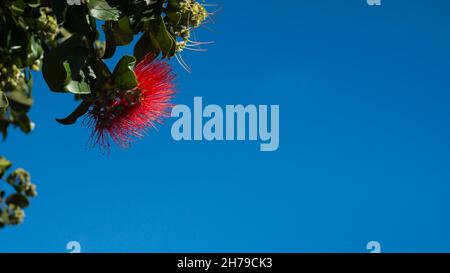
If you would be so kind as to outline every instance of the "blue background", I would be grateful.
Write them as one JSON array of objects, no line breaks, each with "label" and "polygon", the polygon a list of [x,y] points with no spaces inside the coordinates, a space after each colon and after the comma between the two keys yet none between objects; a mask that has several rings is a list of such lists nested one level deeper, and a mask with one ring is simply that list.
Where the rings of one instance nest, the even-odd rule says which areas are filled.
[{"label": "blue background", "polygon": [[[16,164],[30,170],[40,193],[26,212],[27,217],[24,225],[0,231],[0,251],[33,252],[66,252],[66,242],[74,240],[81,242],[84,252],[367,252],[366,243],[372,240],[380,241],[383,252],[450,252],[450,77],[450,20],[448,13],[450,2],[445,0],[383,0],[380,7],[368,6],[365,0],[277,1],[213,1],[222,9],[210,24],[196,32],[197,40],[217,42],[205,53],[187,52],[183,55],[194,71],[189,75],[174,61],[179,93],[174,103],[193,105],[193,96],[202,96],[204,104],[280,104],[280,150],[272,153],[261,153],[257,142],[175,142],[170,135],[172,119],[128,150],[113,149],[110,155],[102,155],[99,150],[86,148],[89,130],[80,125],[65,127],[56,123],[53,118],[66,116],[76,104],[69,95],[51,93],[37,73],[34,92],[35,100],[32,117],[38,126],[28,137],[14,129],[5,143],[0,143],[0,151]],[[126,47],[116,54],[113,64],[132,48]]]}]

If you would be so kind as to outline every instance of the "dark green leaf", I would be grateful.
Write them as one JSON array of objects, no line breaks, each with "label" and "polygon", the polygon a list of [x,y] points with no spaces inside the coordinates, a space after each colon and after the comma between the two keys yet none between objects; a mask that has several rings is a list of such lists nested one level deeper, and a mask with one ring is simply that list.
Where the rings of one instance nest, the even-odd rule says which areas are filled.
[{"label": "dark green leaf", "polygon": [[88,8],[84,5],[74,5],[68,6],[66,11],[65,18],[64,27],[71,32],[81,34],[87,37],[91,42],[97,39],[98,33],[95,26],[95,19],[89,16],[88,12]]},{"label": "dark green leaf", "polygon": [[136,44],[134,48],[134,56],[136,57],[137,61],[138,62],[142,60],[147,54],[152,53],[153,53],[155,57],[159,55],[161,51],[157,48],[154,45],[148,32],[145,32],[141,37]]},{"label": "dark green leaf", "polygon": [[8,121],[1,119],[0,120],[0,131],[2,135],[3,140],[5,140],[7,136],[7,130],[10,124]]},{"label": "dark green leaf", "polygon": [[31,107],[33,103],[33,99],[25,94],[24,92],[18,91],[14,91],[7,94],[8,99],[13,103],[14,102],[20,104],[24,106]]},{"label": "dark green leaf", "polygon": [[9,216],[6,210],[1,210],[0,208],[0,228],[4,227],[5,225],[9,224]]},{"label": "dark green leaf", "polygon": [[131,1],[128,14],[130,19],[131,26],[135,33],[147,30],[146,24],[153,20],[157,19],[161,16],[163,9],[164,0],[135,0]]},{"label": "dark green leaf", "polygon": [[16,1],[10,4],[10,9],[13,15],[15,16],[19,16],[23,14],[27,5],[24,1],[20,0],[21,1]]},{"label": "dark green leaf", "polygon": [[87,5],[89,9],[90,14],[97,19],[106,21],[107,20],[112,20],[117,21],[120,17],[125,6],[123,5],[123,1],[115,0],[90,0]]},{"label": "dark green leaf", "polygon": [[15,110],[11,110],[11,114],[13,118],[14,122],[13,124],[19,126],[19,127],[24,133],[28,133],[31,132],[31,122],[27,114],[28,113],[13,111]]},{"label": "dark green leaf", "polygon": [[116,21],[112,22],[112,33],[113,33],[116,44],[120,46],[130,44],[133,40],[133,33],[128,16],[123,16],[120,20],[116,22]]},{"label": "dark green leaf", "polygon": [[175,38],[171,35],[167,29],[165,24],[162,18],[154,22],[150,26],[150,37],[152,41],[154,46],[160,50],[163,54],[163,58],[166,57],[171,57],[175,55],[176,49],[176,42]]},{"label": "dark green leaf", "polygon": [[136,60],[133,56],[124,56],[119,62],[116,66],[114,70],[113,75],[115,82],[120,89],[124,90],[128,90],[132,89],[136,87],[138,83],[134,71],[133,71]]},{"label": "dark green leaf", "polygon": [[113,73],[116,76],[128,71],[133,71],[134,67],[134,66],[136,63],[136,59],[132,56],[130,56],[126,55],[122,57],[116,66]]},{"label": "dark green leaf", "polygon": [[4,174],[12,165],[13,164],[6,159],[7,158],[1,157],[0,158],[0,178],[2,178]]},{"label": "dark green leaf", "polygon": [[31,33],[23,28],[13,23],[11,30],[8,35],[7,40],[7,46],[10,50],[13,64],[20,68],[26,67],[28,61],[29,55],[29,43],[31,39]]},{"label": "dark green leaf", "polygon": [[[43,75],[50,89],[56,92],[65,92],[64,86],[70,82],[70,77],[73,80],[79,80],[81,68],[85,65],[89,52],[85,45],[85,39],[83,35],[75,34],[55,49],[44,55],[43,67],[42,68]],[[71,75],[69,75],[63,65],[67,60],[70,65]]]},{"label": "dark green leaf", "polygon": [[179,12],[174,12],[166,11],[166,14],[168,18],[169,18],[173,25],[178,25],[182,17],[182,14]]},{"label": "dark green leaf", "polygon": [[63,23],[65,20],[65,15],[67,8],[67,1],[51,1],[52,7],[52,11],[55,13],[58,23]]},{"label": "dark green leaf", "polygon": [[105,52],[102,58],[105,59],[111,58],[114,54],[116,50],[116,41],[114,36],[114,32],[112,28],[112,21],[108,21],[102,27],[104,31],[105,35],[106,45]]},{"label": "dark green leaf", "polygon": [[10,195],[6,198],[5,203],[9,205],[10,204],[16,205],[17,206],[21,208],[25,208],[29,206],[29,202],[28,198],[21,194],[16,194],[18,193]]},{"label": "dark green leaf", "polygon": [[26,0],[26,2],[28,5],[29,6],[35,8],[40,6],[41,4],[41,0]]},{"label": "dark green leaf", "polygon": [[27,47],[27,52],[28,54],[26,60],[26,64],[27,66],[31,66],[36,60],[41,59],[42,56],[44,52],[42,48],[40,43],[35,39],[34,35],[30,35],[30,38]]},{"label": "dark green leaf", "polygon": [[79,80],[74,80],[72,79],[72,75],[70,65],[66,60],[63,64],[63,66],[67,74],[67,80],[64,86],[64,90],[71,93],[76,94],[90,94],[91,92],[89,84],[86,83],[85,80],[84,72],[80,69],[79,73],[81,77]]},{"label": "dark green leaf", "polygon": [[0,115],[4,114],[4,113],[9,105],[9,103],[7,97],[4,92],[0,91]]}]

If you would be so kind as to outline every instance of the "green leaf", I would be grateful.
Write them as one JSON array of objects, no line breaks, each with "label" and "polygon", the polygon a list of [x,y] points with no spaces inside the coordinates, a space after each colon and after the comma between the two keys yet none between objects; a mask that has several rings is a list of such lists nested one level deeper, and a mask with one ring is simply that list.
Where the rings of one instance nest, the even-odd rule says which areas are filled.
[{"label": "green leaf", "polygon": [[76,33],[83,35],[89,39],[89,41],[93,41],[97,38],[98,34],[95,18],[94,18],[89,15],[89,11],[86,5],[70,5],[72,6],[67,6],[65,16],[64,26],[69,32]]},{"label": "green leaf", "polygon": [[111,58],[114,54],[116,50],[116,41],[114,35],[114,33],[112,27],[112,21],[108,21],[102,27],[105,34],[106,45],[105,52],[102,57],[102,59],[106,59]]},{"label": "green leaf", "polygon": [[19,126],[19,127],[24,133],[28,133],[31,132],[31,122],[27,114],[27,113],[11,110],[11,114],[13,118],[14,121],[13,124]]},{"label": "green leaf", "polygon": [[8,196],[5,201],[6,204],[12,204],[17,206],[21,208],[25,208],[29,206],[29,202],[28,198],[21,194],[16,193]]},{"label": "green leaf", "polygon": [[77,81],[72,79],[72,75],[70,65],[66,60],[63,64],[63,66],[67,74],[67,78],[66,82],[64,86],[64,90],[71,93],[76,94],[90,94],[91,92],[89,84],[88,84],[84,81],[85,79],[84,73],[81,69],[80,72],[81,80]]},{"label": "green leaf", "polygon": [[136,44],[134,48],[134,55],[139,63],[147,54],[152,53],[153,53],[155,57],[159,55],[161,51],[157,48],[154,45],[151,39],[150,34],[149,32],[145,32],[141,37]]},{"label": "green leaf", "polygon": [[29,6],[35,8],[39,7],[41,4],[41,0],[28,0],[26,1]]},{"label": "green leaf", "polygon": [[151,24],[149,33],[154,46],[160,50],[163,54],[163,58],[167,57],[171,57],[175,55],[176,49],[176,42],[175,38],[171,35],[167,29],[165,24],[162,18]]},{"label": "green leaf", "polygon": [[147,30],[147,25],[148,23],[161,17],[165,0],[134,0],[130,2],[128,13],[130,20],[131,26],[135,33]]},{"label": "green leaf", "polygon": [[132,56],[124,56],[119,62],[116,66],[114,70],[113,75],[115,82],[117,85],[117,87],[123,90],[128,90],[132,89],[136,87],[138,83],[134,71],[134,66],[136,63],[136,59]]},{"label": "green leaf", "polygon": [[122,73],[126,72],[130,70],[133,71],[134,67],[134,66],[136,63],[136,59],[132,56],[126,55],[125,57],[124,55],[116,66],[113,73],[114,75],[118,75]]},{"label": "green leaf", "polygon": [[63,23],[65,20],[65,16],[67,9],[68,4],[67,1],[52,1],[52,10],[54,13],[57,19],[58,23]]},{"label": "green leaf", "polygon": [[5,210],[1,210],[0,208],[0,228],[4,227],[4,226],[9,224],[9,216],[7,211]]},{"label": "green leaf", "polygon": [[13,103],[14,102],[20,104],[24,106],[31,107],[33,103],[33,99],[25,94],[24,92],[18,91],[14,91],[7,94],[7,98]]},{"label": "green leaf", "polygon": [[31,38],[32,34],[28,31],[21,27],[15,24],[12,24],[10,31],[7,35],[6,47],[10,49],[10,54],[9,54],[12,58],[12,63],[16,65],[19,69],[27,66],[27,62],[29,55],[28,48]]},{"label": "green leaf", "polygon": [[106,21],[107,20],[111,20],[115,21],[119,20],[120,16],[121,16],[123,7],[121,5],[121,1],[117,0],[90,0],[88,4],[87,5],[89,9],[90,14],[97,19]]},{"label": "green leaf", "polygon": [[182,17],[182,14],[180,12],[170,11],[166,11],[166,14],[168,18],[169,18],[173,25],[178,25]]},{"label": "green leaf", "polygon": [[118,21],[113,21],[112,24],[112,33],[113,33],[116,44],[120,46],[127,45],[133,41],[133,31],[131,27],[130,21],[128,16],[124,16]]},{"label": "green leaf", "polygon": [[30,35],[30,38],[27,46],[27,50],[28,54],[27,55],[26,62],[27,66],[31,66],[36,60],[41,59],[42,56],[44,52],[39,41],[36,40],[34,35]]},{"label": "green leaf", "polygon": [[8,121],[1,119],[0,120],[0,131],[2,135],[3,140],[5,140],[7,136],[7,130],[10,124]]},{"label": "green leaf", "polygon": [[[80,34],[75,34],[65,41],[55,49],[44,55],[43,65],[42,70],[44,78],[52,91],[59,92],[66,92],[65,87],[70,81],[70,78],[77,81],[76,77],[81,76],[80,74],[81,69],[85,64],[87,60],[89,52],[85,45],[85,37]],[[68,75],[63,63],[67,61],[70,65],[71,75]]]},{"label": "green leaf", "polygon": [[4,157],[0,157],[0,178],[2,178],[4,174],[12,165],[12,163],[5,158]]},{"label": "green leaf", "polygon": [[10,4],[10,9],[13,15],[15,16],[19,16],[23,14],[25,9],[27,6],[27,4],[22,0],[18,0],[20,1],[16,1]]},{"label": "green leaf", "polygon": [[70,125],[75,123],[79,117],[83,116],[89,109],[91,105],[91,102],[83,101],[70,115],[63,119],[56,119],[57,121],[58,122],[65,125]]},{"label": "green leaf", "polygon": [[6,112],[6,108],[7,109],[9,105],[9,101],[8,101],[7,97],[4,92],[0,91],[0,115],[2,115]]}]

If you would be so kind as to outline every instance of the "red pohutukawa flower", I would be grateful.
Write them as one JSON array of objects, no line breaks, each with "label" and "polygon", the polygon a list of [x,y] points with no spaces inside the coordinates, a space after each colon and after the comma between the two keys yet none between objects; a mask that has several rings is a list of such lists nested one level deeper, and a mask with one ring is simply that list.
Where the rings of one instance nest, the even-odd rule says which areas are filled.
[{"label": "red pohutukawa flower", "polygon": [[94,146],[99,144],[103,149],[110,150],[110,138],[121,147],[126,148],[134,141],[141,138],[145,135],[149,128],[155,127],[157,123],[162,123],[163,118],[168,117],[172,106],[170,102],[174,94],[174,75],[170,67],[166,62],[159,60],[153,60],[152,56],[148,56],[136,66],[134,70],[138,83],[137,87],[131,90],[112,90],[100,95],[89,114],[88,122],[93,129],[90,139]]}]

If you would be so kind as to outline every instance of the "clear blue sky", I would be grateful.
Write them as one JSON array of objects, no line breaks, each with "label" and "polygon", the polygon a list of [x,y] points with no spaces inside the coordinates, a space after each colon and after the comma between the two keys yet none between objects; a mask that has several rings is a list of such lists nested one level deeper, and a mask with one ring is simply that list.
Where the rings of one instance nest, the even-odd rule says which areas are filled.
[{"label": "clear blue sky", "polygon": [[[194,96],[202,96],[205,104],[280,104],[280,149],[273,153],[261,153],[256,142],[175,142],[170,135],[172,119],[128,150],[113,149],[109,157],[85,146],[90,132],[80,125],[65,127],[56,123],[53,118],[65,116],[75,105],[70,95],[50,93],[40,75],[36,77],[34,107],[31,114],[37,125],[31,136],[13,130],[6,142],[0,144],[0,151],[17,165],[28,169],[39,188],[39,195],[27,211],[26,222],[21,226],[0,231],[0,251],[64,252],[67,241],[78,240],[85,252],[327,252],[365,252],[366,242],[378,240],[386,252],[411,252],[450,251],[450,33],[449,0],[382,0],[382,7],[369,7],[364,0],[228,1],[215,0],[223,9],[212,24],[196,32],[198,40],[214,40],[207,53],[190,53],[183,55],[193,69],[193,74],[186,73],[174,62],[179,92],[175,102],[192,105]],[[123,48],[112,63],[132,49]]]}]

